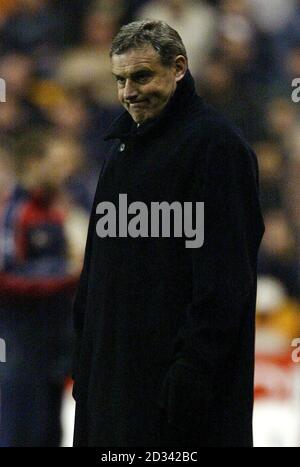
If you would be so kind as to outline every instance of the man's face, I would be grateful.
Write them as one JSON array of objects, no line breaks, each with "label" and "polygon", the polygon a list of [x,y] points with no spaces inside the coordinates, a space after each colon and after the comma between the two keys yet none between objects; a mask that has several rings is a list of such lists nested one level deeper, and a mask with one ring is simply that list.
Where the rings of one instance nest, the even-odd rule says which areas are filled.
[{"label": "man's face", "polygon": [[131,49],[120,55],[112,55],[112,71],[117,81],[119,100],[132,117],[136,123],[141,123],[154,118],[160,114],[175,91],[177,82],[180,78],[179,73],[174,60],[174,65],[170,67],[162,66],[159,54],[150,46],[139,49]]}]

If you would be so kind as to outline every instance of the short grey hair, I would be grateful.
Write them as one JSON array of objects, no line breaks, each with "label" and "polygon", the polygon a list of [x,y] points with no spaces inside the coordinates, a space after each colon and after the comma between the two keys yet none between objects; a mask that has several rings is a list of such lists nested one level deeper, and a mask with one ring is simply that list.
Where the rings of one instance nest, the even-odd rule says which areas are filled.
[{"label": "short grey hair", "polygon": [[152,46],[155,51],[159,54],[162,65],[169,67],[172,65],[173,61],[178,55],[182,55],[187,58],[186,50],[181,38],[177,31],[171,27],[164,21],[152,20],[143,20],[141,21],[135,21],[123,26],[112,42],[110,57],[114,55],[119,55],[124,53],[131,49],[139,49],[146,46]]}]

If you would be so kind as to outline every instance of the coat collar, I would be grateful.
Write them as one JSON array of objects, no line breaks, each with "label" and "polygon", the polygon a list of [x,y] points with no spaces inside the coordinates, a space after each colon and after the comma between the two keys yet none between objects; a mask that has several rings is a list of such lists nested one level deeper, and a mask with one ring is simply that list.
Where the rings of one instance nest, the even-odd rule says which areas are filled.
[{"label": "coat collar", "polygon": [[188,104],[196,94],[194,79],[188,69],[184,77],[178,84],[175,92],[162,112],[157,118],[143,124],[138,127],[137,126],[128,112],[124,111],[111,125],[104,137],[105,140],[117,138],[122,139],[129,139],[148,134],[151,131],[158,129],[161,131],[162,126],[172,118],[178,119],[182,113],[186,110]]}]

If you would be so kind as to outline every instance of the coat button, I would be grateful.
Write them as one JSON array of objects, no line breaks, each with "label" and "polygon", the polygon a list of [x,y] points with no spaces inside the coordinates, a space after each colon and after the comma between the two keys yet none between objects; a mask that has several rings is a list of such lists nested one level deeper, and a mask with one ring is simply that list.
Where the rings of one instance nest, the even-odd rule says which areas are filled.
[{"label": "coat button", "polygon": [[123,152],[124,151],[126,146],[125,143],[121,143],[123,144],[120,144],[119,149],[120,152]]}]

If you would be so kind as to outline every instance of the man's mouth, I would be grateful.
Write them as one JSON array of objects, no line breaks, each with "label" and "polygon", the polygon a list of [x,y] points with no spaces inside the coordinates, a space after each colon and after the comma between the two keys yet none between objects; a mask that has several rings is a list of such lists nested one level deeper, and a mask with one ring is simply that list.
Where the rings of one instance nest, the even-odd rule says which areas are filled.
[{"label": "man's mouth", "polygon": [[145,105],[146,101],[144,100],[145,101],[141,101],[129,103],[130,107],[137,108]]}]

